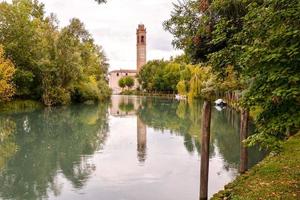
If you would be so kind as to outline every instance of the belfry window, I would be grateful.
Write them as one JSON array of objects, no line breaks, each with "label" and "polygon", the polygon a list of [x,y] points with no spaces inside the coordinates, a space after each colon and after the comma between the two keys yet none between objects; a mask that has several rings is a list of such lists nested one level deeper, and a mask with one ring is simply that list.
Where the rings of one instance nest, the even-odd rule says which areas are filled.
[{"label": "belfry window", "polygon": [[141,42],[144,43],[144,36],[141,37]]}]

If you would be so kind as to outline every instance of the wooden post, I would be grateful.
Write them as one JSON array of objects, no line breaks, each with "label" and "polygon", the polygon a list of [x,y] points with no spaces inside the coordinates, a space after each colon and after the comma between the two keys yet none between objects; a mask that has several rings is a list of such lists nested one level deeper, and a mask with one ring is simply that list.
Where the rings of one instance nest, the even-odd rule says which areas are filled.
[{"label": "wooden post", "polygon": [[200,200],[207,200],[208,196],[208,184],[209,164],[209,153],[210,135],[211,115],[211,102],[205,100],[204,102],[202,114],[202,134],[201,139],[202,137],[201,150],[201,162],[200,183]]},{"label": "wooden post", "polygon": [[242,109],[241,114],[240,132],[240,173],[244,173],[247,171],[248,167],[248,152],[247,148],[243,143],[244,140],[247,139],[248,135],[248,127],[249,115],[249,111],[244,109]]}]

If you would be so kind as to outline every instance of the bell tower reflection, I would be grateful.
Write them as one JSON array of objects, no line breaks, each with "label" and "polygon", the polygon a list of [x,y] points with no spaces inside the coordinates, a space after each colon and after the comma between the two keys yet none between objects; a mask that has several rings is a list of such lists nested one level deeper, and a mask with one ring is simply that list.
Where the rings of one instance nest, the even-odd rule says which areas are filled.
[{"label": "bell tower reflection", "polygon": [[146,126],[142,120],[141,120],[139,116],[137,116],[137,155],[139,162],[145,162],[146,158],[147,142],[147,131]]}]

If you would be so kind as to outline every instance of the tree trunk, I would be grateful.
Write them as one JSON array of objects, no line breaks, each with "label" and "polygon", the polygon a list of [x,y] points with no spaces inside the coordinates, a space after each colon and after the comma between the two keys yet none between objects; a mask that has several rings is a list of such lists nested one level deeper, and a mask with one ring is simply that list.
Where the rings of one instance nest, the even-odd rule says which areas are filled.
[{"label": "tree trunk", "polygon": [[243,142],[248,136],[248,127],[249,115],[249,111],[244,109],[241,112],[241,116],[240,133],[240,173],[244,173],[247,171],[248,167],[248,151]]},{"label": "tree trunk", "polygon": [[211,115],[211,102],[205,100],[204,102],[202,114],[202,134],[201,139],[202,137],[201,148],[201,164],[200,183],[200,200],[206,200],[208,197],[208,183],[209,163],[209,153],[210,135]]}]

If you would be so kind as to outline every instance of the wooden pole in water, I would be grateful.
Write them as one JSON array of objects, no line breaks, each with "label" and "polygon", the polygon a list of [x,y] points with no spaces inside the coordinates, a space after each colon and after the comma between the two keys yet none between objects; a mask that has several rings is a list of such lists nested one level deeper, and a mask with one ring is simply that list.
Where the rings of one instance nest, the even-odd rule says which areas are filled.
[{"label": "wooden pole in water", "polygon": [[201,150],[201,163],[200,182],[200,200],[207,200],[208,196],[208,183],[209,163],[209,151],[210,135],[211,115],[211,102],[209,101],[204,101],[203,109],[202,114],[202,134],[201,139],[202,137]]},{"label": "wooden pole in water", "polygon": [[240,173],[244,173],[247,171],[248,167],[248,151],[243,142],[248,136],[248,128],[249,114],[249,110],[245,109],[242,109],[241,114],[240,132]]}]

